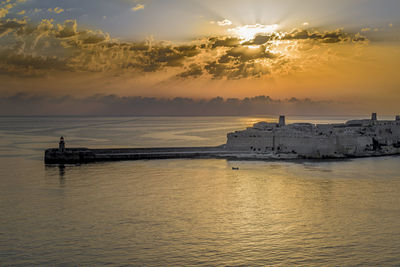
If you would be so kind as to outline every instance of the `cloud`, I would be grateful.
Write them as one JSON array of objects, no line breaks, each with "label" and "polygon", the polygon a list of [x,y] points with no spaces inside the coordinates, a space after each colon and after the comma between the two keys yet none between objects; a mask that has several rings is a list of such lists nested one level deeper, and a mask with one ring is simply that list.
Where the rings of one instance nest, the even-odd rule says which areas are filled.
[{"label": "cloud", "polygon": [[283,39],[288,40],[304,40],[308,39],[313,40],[317,40],[323,43],[337,43],[342,42],[349,41],[349,34],[344,32],[342,29],[338,29],[333,31],[317,32],[319,31],[312,31],[301,29],[296,29],[289,33],[290,34],[285,35]]},{"label": "cloud", "polygon": [[133,9],[131,10],[136,11],[142,10],[146,7],[142,4],[137,4],[137,5],[131,8]]},{"label": "cloud", "polygon": [[[338,29],[330,31],[326,31],[322,32],[303,29],[295,29],[291,31],[286,33],[273,32],[268,34],[258,34],[253,38],[241,44],[246,45],[263,45],[277,41],[283,40],[294,41],[314,41],[318,43],[333,44],[338,43],[361,42],[367,41],[366,37],[360,35],[359,33],[352,35],[343,31],[343,29]],[[362,30],[363,33],[367,30]]]},{"label": "cloud", "polygon": [[78,33],[77,28],[77,24],[76,20],[66,20],[64,23],[64,25],[59,25],[57,26],[58,30],[56,37],[60,38],[64,38],[71,37],[77,34]]},{"label": "cloud", "polygon": [[217,21],[217,24],[220,26],[227,26],[232,25],[232,22],[230,20],[226,19],[225,19],[221,21]]},{"label": "cloud", "polygon": [[257,35],[252,39],[248,41],[243,43],[245,45],[262,45],[274,40],[278,39],[276,35],[274,34],[264,35],[261,34]]},{"label": "cloud", "polygon": [[225,116],[229,116],[233,115],[238,116],[282,114],[290,115],[293,114],[313,115],[317,114],[322,115],[349,115],[350,113],[357,114],[370,111],[363,110],[362,105],[357,106],[353,103],[349,102],[319,101],[308,99],[299,99],[294,97],[287,99],[273,99],[268,96],[247,97],[242,99],[234,98],[224,99],[220,97],[216,97],[211,99],[198,99],[177,97],[175,98],[161,98],[134,96],[132,97],[121,97],[114,95],[95,95],[84,98],[76,98],[68,96],[54,97],[21,93],[13,95],[0,97],[0,115],[95,115],[118,116],[122,115],[135,116],[175,116],[179,115],[194,116],[207,116],[212,115]]},{"label": "cloud", "polygon": [[0,18],[2,18],[6,16],[11,8],[14,7],[10,4],[8,4],[0,6]]},{"label": "cloud", "polygon": [[0,2],[0,18],[2,18],[6,17],[9,12],[10,8],[11,9],[20,3],[22,3],[26,1],[27,0],[5,0]]},{"label": "cloud", "polygon": [[190,64],[185,70],[185,71],[177,75],[180,77],[184,78],[193,77],[195,78],[201,76],[203,74],[203,70],[199,65],[195,64]]},{"label": "cloud", "polygon": [[79,29],[76,20],[67,20],[60,25],[51,20],[43,20],[38,24],[34,25],[24,20],[7,19],[0,21],[0,73],[25,77],[43,76],[50,75],[60,72],[86,72],[90,73],[100,72],[115,76],[126,74],[135,74],[160,72],[169,73],[171,79],[195,78],[204,79],[257,79],[265,76],[290,74],[298,70],[324,62],[323,46],[345,43],[350,44],[369,41],[360,34],[352,35],[341,30],[321,32],[297,29],[289,32],[275,32],[257,35],[247,41],[237,37],[217,36],[200,39],[184,44],[176,44],[169,42],[156,42],[149,40],[141,42],[123,42],[111,38],[108,34],[98,30]]},{"label": "cloud", "polygon": [[212,48],[223,47],[235,47],[239,46],[241,41],[239,38],[235,37],[213,37],[211,38],[208,39],[209,46],[210,44]]},{"label": "cloud", "polygon": [[214,78],[219,79],[225,77],[229,79],[236,79],[254,77],[252,78],[257,78],[270,72],[268,68],[264,67],[265,61],[272,60],[276,56],[266,50],[266,47],[261,46],[258,48],[251,48],[240,46],[228,49],[217,61],[210,62],[205,66],[205,70]]},{"label": "cloud", "polygon": [[363,36],[359,33],[358,33],[352,38],[352,42],[354,43],[363,42],[368,42],[368,39],[364,36]]},{"label": "cloud", "polygon": [[2,37],[14,31],[17,31],[25,27],[26,23],[25,21],[10,20],[0,21],[0,37]]},{"label": "cloud", "polygon": [[54,7],[56,8],[49,8],[48,11],[52,13],[59,14],[65,11],[63,10],[65,9],[58,7]]},{"label": "cloud", "polygon": [[54,57],[37,56],[18,54],[13,53],[13,51],[9,51],[5,50],[5,51],[0,52],[0,59],[1,57],[0,66],[0,73],[11,74],[15,74],[20,75],[22,72],[25,77],[36,76],[40,73],[42,73],[45,71],[54,70],[54,69],[67,71],[70,70],[65,61],[59,59]]}]

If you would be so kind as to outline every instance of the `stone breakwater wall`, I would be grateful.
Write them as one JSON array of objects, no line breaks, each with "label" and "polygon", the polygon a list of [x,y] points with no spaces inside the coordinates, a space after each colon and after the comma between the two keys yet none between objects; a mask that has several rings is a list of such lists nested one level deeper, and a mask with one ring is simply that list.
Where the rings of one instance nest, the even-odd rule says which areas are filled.
[{"label": "stone breakwater wall", "polygon": [[164,159],[187,158],[217,158],[227,156],[233,152],[229,151],[225,151],[223,146],[218,146],[216,147],[192,147],[158,148],[141,148],[99,149],[77,148],[69,148],[62,150],[54,148],[45,150],[44,160],[46,164],[67,164],[86,163],[102,161],[140,160],[149,159]]},{"label": "stone breakwater wall", "polygon": [[298,153],[286,152],[277,153],[271,152],[263,152],[263,153],[252,151],[234,150],[228,149],[223,145],[218,147],[204,147],[160,148],[149,148],[99,149],[77,148],[69,148],[62,151],[55,148],[46,150],[44,158],[45,164],[79,164],[109,161],[140,160],[173,159],[191,159],[210,158],[238,160],[288,160],[311,159],[337,159],[361,157],[373,157],[400,154],[400,149],[394,149],[386,151],[376,151],[367,153],[353,154],[345,154],[323,155],[319,154],[309,155],[299,155]]}]

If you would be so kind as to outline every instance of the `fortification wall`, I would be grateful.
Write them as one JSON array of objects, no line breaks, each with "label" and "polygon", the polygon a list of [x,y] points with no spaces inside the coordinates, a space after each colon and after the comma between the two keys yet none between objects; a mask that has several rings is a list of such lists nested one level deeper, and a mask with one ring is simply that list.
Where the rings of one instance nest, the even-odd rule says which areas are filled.
[{"label": "fortification wall", "polygon": [[233,151],[247,151],[260,152],[264,153],[272,150],[274,141],[273,140],[273,133],[265,131],[258,131],[246,130],[248,131],[237,132],[228,134],[227,137],[226,149]]},{"label": "fortification wall", "polygon": [[336,137],[337,139],[337,153],[348,155],[356,156],[359,155],[366,153],[366,151],[371,150],[373,147],[373,142],[371,137],[367,136],[344,135],[343,135],[341,135]]},{"label": "fortification wall", "polygon": [[294,153],[300,156],[305,157],[317,157],[315,158],[324,157],[334,157],[336,153],[336,138],[332,137],[306,136],[301,137],[289,136],[278,136],[275,138],[276,144],[276,153]]},{"label": "fortification wall", "polygon": [[360,136],[353,134],[331,135],[317,135],[303,134],[296,132],[266,132],[248,130],[244,131],[228,134],[228,140],[226,146],[226,150],[237,151],[241,151],[259,153],[271,153],[280,154],[287,153],[296,154],[302,157],[318,158],[329,157],[337,157],[345,155],[355,156],[359,156],[373,150],[373,138],[369,136]]}]

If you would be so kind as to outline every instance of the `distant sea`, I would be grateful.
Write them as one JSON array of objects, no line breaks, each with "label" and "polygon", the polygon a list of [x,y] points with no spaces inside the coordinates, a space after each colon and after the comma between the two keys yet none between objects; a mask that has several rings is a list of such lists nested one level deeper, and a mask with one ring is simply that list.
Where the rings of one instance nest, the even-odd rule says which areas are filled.
[{"label": "distant sea", "polygon": [[[230,161],[222,159],[190,159],[111,162],[82,165],[45,166],[43,162],[44,149],[57,146],[60,135],[65,137],[67,147],[133,147],[212,146],[225,143],[227,132],[244,129],[261,120],[276,120],[276,116],[254,117],[0,117],[0,266],[96,266],[100,265],[121,266],[254,266],[278,265],[283,266],[299,265],[306,266],[400,266],[400,156],[345,160],[280,162],[276,161]],[[345,122],[347,117],[288,117],[289,122],[304,121],[319,123]],[[231,167],[240,167],[235,172]]]}]

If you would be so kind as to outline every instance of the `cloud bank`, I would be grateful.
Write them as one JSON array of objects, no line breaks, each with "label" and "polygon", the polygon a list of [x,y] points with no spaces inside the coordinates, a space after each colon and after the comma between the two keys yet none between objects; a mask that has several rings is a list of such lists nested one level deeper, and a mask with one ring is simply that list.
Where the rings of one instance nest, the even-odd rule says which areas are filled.
[{"label": "cloud bank", "polygon": [[172,98],[134,97],[121,97],[114,95],[95,95],[85,98],[76,98],[69,96],[53,97],[21,93],[6,97],[0,97],[0,115],[84,115],[107,116],[220,116],[276,115],[280,114],[293,115],[338,115],[361,114],[369,114],[370,110],[365,110],[364,106],[348,102],[322,101],[315,101],[308,99],[301,99],[293,98],[281,100],[271,98],[267,96],[260,96],[240,99],[236,98],[229,98],[225,99],[218,97],[207,100],[203,99],[181,98],[182,97]]},{"label": "cloud bank", "polygon": [[[203,38],[184,44],[176,44],[169,42],[155,42],[150,39],[142,42],[124,42],[111,38],[109,34],[99,30],[80,29],[75,20],[67,20],[62,24],[57,24],[50,20],[44,19],[39,24],[34,25],[24,20],[12,19],[0,20],[0,74],[11,75],[19,77],[41,77],[57,72],[102,72],[116,76],[129,73],[135,74],[157,72],[169,72],[174,79],[190,78],[219,79],[254,79],[291,73],[324,60],[324,53],[334,46],[343,45],[353,46],[368,43],[367,39],[359,34],[350,34],[340,29],[322,32],[308,29],[296,29],[286,32],[274,32],[267,34],[259,34],[248,40],[233,36],[218,36]],[[315,62],[310,62],[312,53]]]}]

